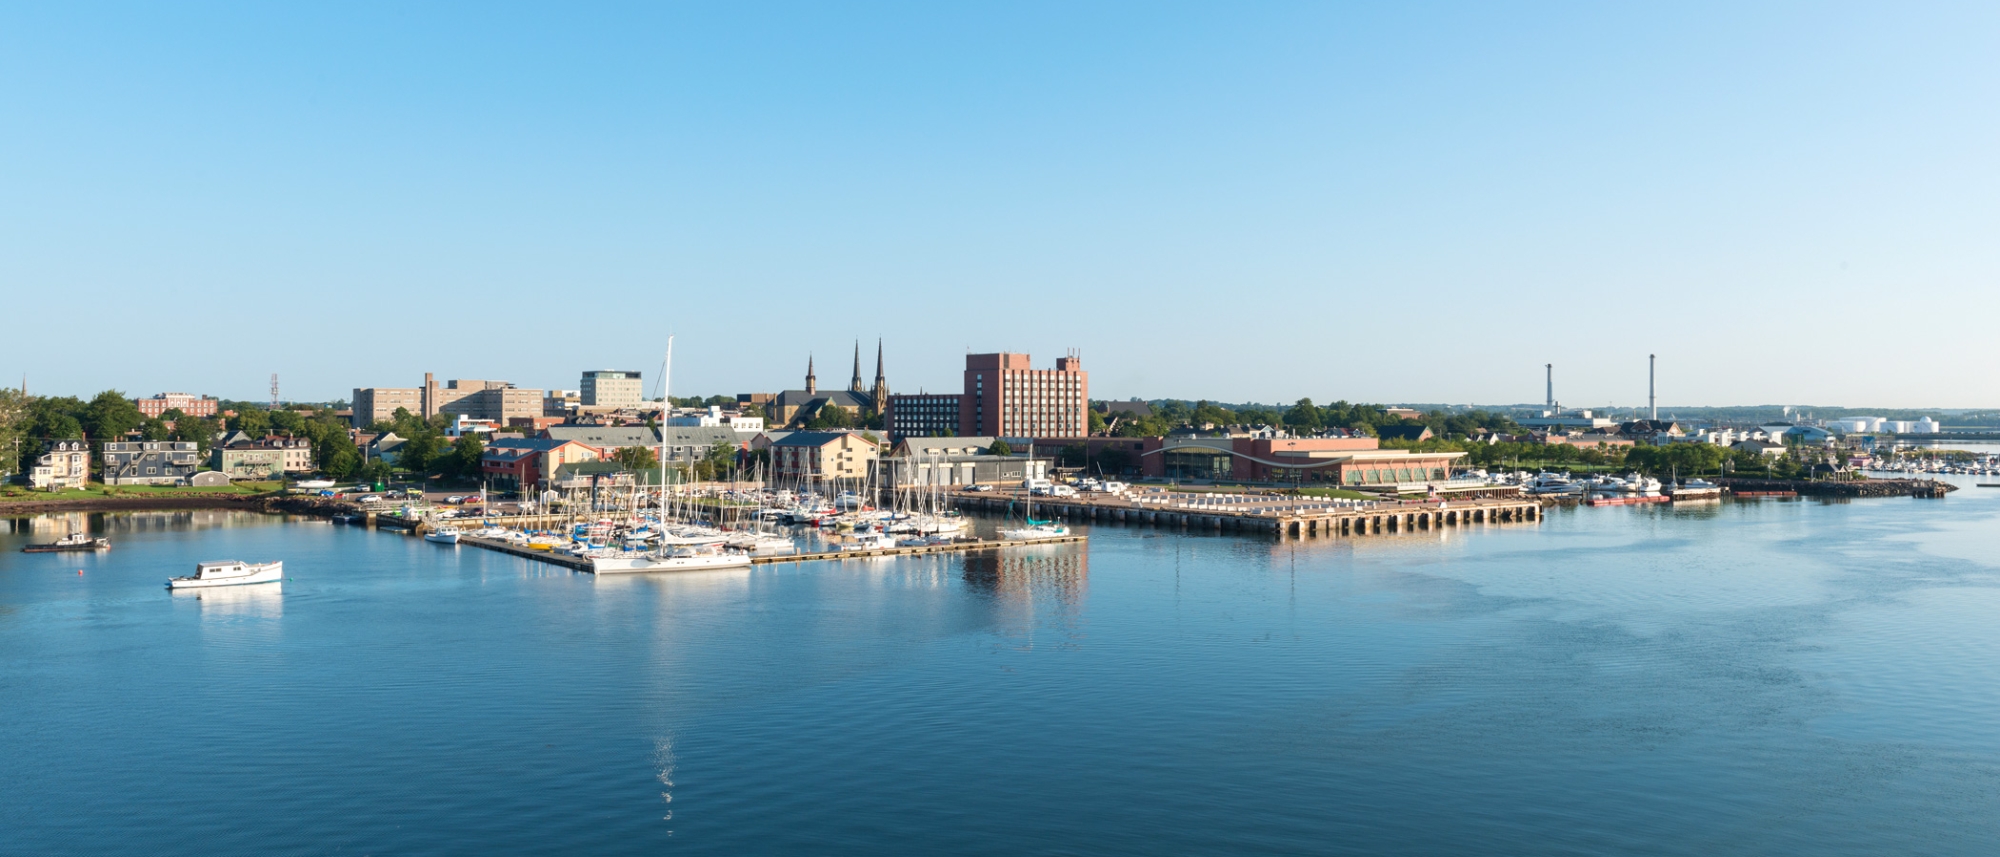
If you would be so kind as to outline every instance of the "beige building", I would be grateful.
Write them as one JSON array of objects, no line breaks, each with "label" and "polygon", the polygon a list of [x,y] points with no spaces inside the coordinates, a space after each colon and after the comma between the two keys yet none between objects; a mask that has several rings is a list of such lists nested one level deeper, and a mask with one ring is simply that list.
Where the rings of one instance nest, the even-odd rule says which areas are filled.
[{"label": "beige building", "polygon": [[31,488],[54,491],[86,488],[89,480],[91,455],[88,441],[76,439],[46,441],[43,454],[39,456],[29,473]]},{"label": "beige building", "polygon": [[867,477],[879,455],[877,443],[860,433],[836,431],[795,431],[770,445],[773,473],[781,480],[797,480],[809,476],[816,480],[861,480]]},{"label": "beige building", "polygon": [[582,373],[579,392],[582,405],[595,408],[616,408],[636,405],[644,401],[644,388],[640,372],[619,370],[590,370]]},{"label": "beige building", "polygon": [[357,428],[364,428],[377,422],[386,422],[392,420],[395,411],[400,408],[419,416],[423,415],[423,391],[418,388],[357,388],[353,390],[352,405],[352,424]]},{"label": "beige building", "polygon": [[359,429],[377,422],[391,420],[396,409],[401,408],[426,419],[435,415],[460,416],[506,424],[512,419],[536,417],[544,414],[544,391],[518,388],[509,382],[472,379],[458,379],[439,384],[432,373],[426,373],[423,386],[419,388],[354,388],[352,424]]}]

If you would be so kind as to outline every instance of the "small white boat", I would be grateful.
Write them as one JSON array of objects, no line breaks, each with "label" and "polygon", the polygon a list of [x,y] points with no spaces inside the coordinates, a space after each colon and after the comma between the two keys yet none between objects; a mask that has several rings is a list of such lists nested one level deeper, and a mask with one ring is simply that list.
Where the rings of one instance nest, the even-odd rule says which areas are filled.
[{"label": "small white boat", "polygon": [[454,527],[444,527],[427,532],[424,536],[425,541],[443,544],[457,544],[461,536],[461,531]]},{"label": "small white boat", "polygon": [[277,582],[283,580],[283,567],[281,561],[265,563],[248,563],[238,560],[199,562],[194,576],[171,578],[167,587],[175,589],[214,587]]},{"label": "small white boat", "polygon": [[292,483],[296,489],[313,490],[330,489],[336,484],[334,480],[303,480]]}]

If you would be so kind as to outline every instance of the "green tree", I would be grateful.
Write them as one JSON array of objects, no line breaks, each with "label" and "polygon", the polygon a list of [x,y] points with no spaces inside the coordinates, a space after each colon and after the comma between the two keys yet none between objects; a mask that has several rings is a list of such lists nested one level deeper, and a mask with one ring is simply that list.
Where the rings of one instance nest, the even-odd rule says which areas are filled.
[{"label": "green tree", "polygon": [[218,426],[215,421],[197,417],[184,416],[175,422],[171,437],[173,441],[190,442],[197,444],[197,453],[199,458],[206,460],[214,441]]},{"label": "green tree", "polygon": [[263,437],[270,432],[271,424],[269,412],[261,408],[249,407],[237,412],[237,416],[229,420],[229,426],[231,430],[243,432],[253,437]]},{"label": "green tree", "polygon": [[457,476],[468,478],[476,478],[481,472],[481,465],[484,449],[484,442],[476,433],[465,433],[452,444],[450,456],[450,471]]},{"label": "green tree", "polygon": [[[303,435],[308,418],[293,410],[278,410],[269,414],[270,425],[273,429],[297,436]],[[313,418],[316,419],[320,416],[316,413]]]},{"label": "green tree", "polygon": [[646,446],[626,446],[614,451],[611,458],[626,469],[636,471],[648,471],[656,469],[659,463],[654,450]]},{"label": "green tree", "polygon": [[24,452],[28,445],[27,432],[29,425],[29,415],[25,398],[17,389],[0,389],[0,481],[9,478],[20,470],[18,450]]},{"label": "green tree", "polygon": [[357,451],[350,446],[350,448],[338,451],[329,458],[317,459],[323,472],[335,479],[345,479],[360,469],[360,457]]},{"label": "green tree", "polygon": [[81,418],[87,435],[94,439],[106,441],[117,440],[142,423],[145,418],[134,402],[117,390],[106,390],[95,396],[85,409]]},{"label": "green tree", "polygon": [[1004,440],[996,439],[987,450],[988,454],[1002,456],[1009,456],[1013,454],[1012,447]]},{"label": "green tree", "polygon": [[1107,429],[1107,423],[1104,413],[1094,408],[1087,410],[1088,428],[1088,433],[1093,436],[1106,434]]},{"label": "green tree", "polygon": [[439,436],[423,431],[418,431],[408,438],[398,451],[398,459],[397,463],[400,468],[413,474],[426,475],[433,472],[442,443]]},{"label": "green tree", "polygon": [[1286,426],[1299,433],[1308,433],[1318,431],[1324,424],[1320,411],[1309,398],[1301,398],[1284,414],[1283,419]]}]

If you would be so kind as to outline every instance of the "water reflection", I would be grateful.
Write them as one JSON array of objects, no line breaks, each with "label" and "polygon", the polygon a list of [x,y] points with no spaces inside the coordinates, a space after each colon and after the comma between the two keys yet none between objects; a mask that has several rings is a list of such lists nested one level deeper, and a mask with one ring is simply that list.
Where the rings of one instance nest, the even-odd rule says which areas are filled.
[{"label": "water reflection", "polygon": [[996,633],[1024,634],[1038,627],[1049,627],[1076,637],[1088,581],[1088,549],[1082,545],[1052,545],[996,552],[975,552],[964,555],[963,580],[970,591],[987,596],[987,603],[992,606]]},{"label": "water reflection", "polygon": [[203,620],[268,619],[281,618],[283,613],[283,582],[193,589],[170,589],[170,594],[178,601],[193,601],[198,603]]}]

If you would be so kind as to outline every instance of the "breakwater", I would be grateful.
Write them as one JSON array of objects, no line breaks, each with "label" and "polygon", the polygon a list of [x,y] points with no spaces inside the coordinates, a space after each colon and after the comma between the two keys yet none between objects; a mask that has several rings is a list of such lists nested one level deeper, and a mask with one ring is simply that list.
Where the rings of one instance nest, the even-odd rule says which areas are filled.
[{"label": "breakwater", "polygon": [[1910,497],[1925,498],[1941,498],[1951,491],[1957,490],[1957,486],[1943,481],[1919,479],[1878,479],[1843,481],[1797,480],[1744,478],[1724,478],[1717,481],[1724,487],[1734,493],[1757,492],[1793,492],[1800,496],[1855,498]]}]

